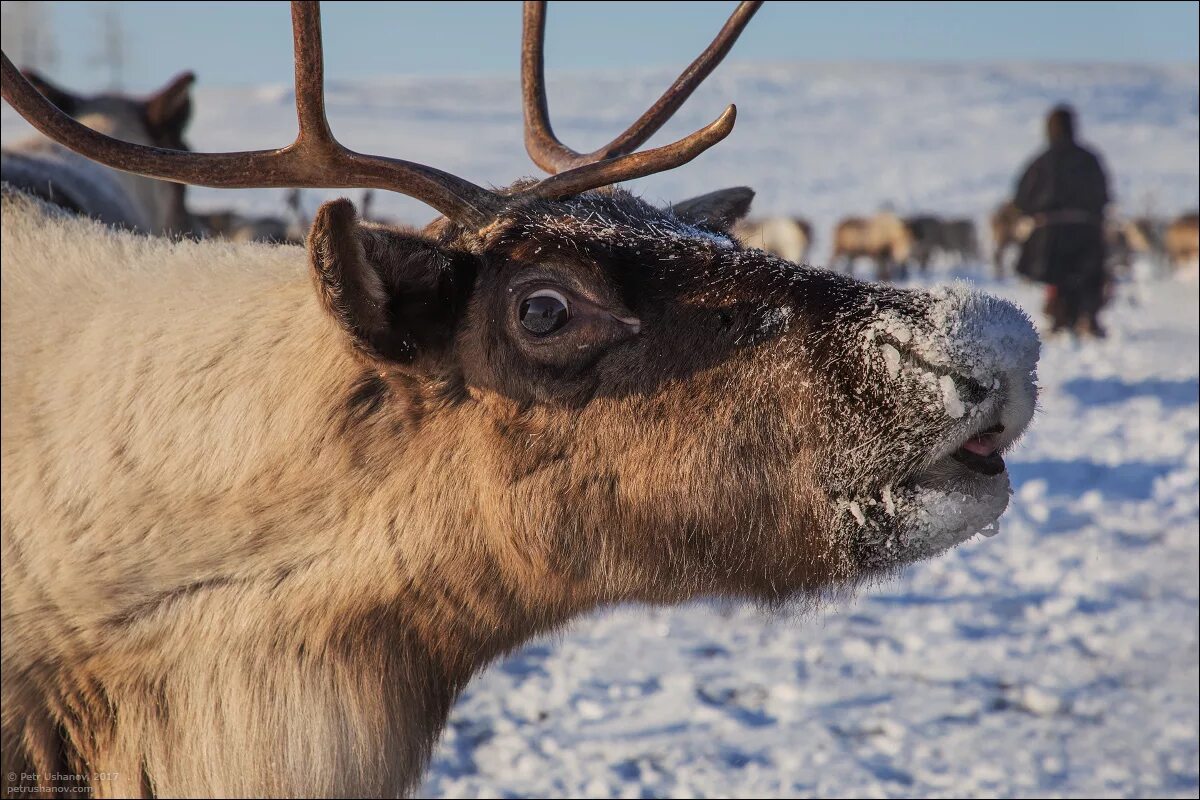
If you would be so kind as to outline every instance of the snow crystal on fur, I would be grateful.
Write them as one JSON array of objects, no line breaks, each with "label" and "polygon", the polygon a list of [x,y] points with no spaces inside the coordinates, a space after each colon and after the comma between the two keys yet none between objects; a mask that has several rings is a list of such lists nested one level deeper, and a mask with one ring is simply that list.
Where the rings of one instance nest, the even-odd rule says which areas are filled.
[{"label": "snow crystal on fur", "polygon": [[1031,321],[1023,311],[1012,303],[972,289],[965,282],[956,283],[930,290],[933,303],[928,314],[932,330],[930,334],[914,337],[912,344],[913,351],[935,366],[942,366],[970,376],[985,386],[990,386],[997,375],[1013,372],[1033,372],[1040,354],[1040,342]]},{"label": "snow crystal on fur", "polygon": [[991,528],[1006,509],[1011,491],[1007,472],[993,479],[997,485],[989,490],[967,494],[951,489],[935,489],[920,487],[897,501],[900,513],[907,518],[909,528],[902,541],[902,560],[911,561],[930,557],[953,547],[972,537],[976,533]]}]

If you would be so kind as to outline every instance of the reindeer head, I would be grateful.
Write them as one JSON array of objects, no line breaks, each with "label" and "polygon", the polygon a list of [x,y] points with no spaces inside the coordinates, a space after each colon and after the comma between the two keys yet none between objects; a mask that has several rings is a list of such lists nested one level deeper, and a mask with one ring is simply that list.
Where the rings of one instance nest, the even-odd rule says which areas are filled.
[{"label": "reindeer head", "polygon": [[[183,137],[191,116],[191,86],[196,78],[189,72],[179,74],[157,91],[143,98],[117,94],[81,95],[59,87],[33,71],[24,71],[23,76],[58,109],[90,128],[124,141],[181,151],[189,149]],[[146,207],[160,212],[155,222],[157,231],[180,231],[186,224],[183,184],[146,179],[130,175],[134,191],[144,197]]]},{"label": "reindeer head", "polygon": [[711,46],[627,132],[593,154],[580,155],[560,144],[549,128],[542,78],[543,6],[527,3],[523,70],[528,150],[553,177],[492,192],[423,165],[349,152],[333,139],[323,112],[319,18],[315,4],[293,4],[300,137],[277,152],[188,154],[116,143],[45,111],[40,96],[5,73],[5,96],[48,134],[109,165],[175,180],[218,186],[363,186],[393,189],[421,199],[445,214],[420,233],[361,223],[345,199],[324,205],[313,223],[308,250],[318,295],[363,371],[347,401],[343,429],[387,469],[415,439],[460,450],[441,462],[458,465],[454,483],[511,557],[538,563],[590,599],[678,600],[704,593],[775,600],[853,582],[951,547],[993,524],[1006,506],[1010,487],[1001,456],[1032,418],[1038,341],[1028,320],[1013,305],[957,287],[922,293],[866,284],[741,247],[728,230],[748,209],[752,192],[742,188],[719,191],[663,210],[611,185],[681,165],[724,137],[733,126],[734,108],[694,135],[659,149],[635,153],[717,64],[759,4],[743,3]]}]

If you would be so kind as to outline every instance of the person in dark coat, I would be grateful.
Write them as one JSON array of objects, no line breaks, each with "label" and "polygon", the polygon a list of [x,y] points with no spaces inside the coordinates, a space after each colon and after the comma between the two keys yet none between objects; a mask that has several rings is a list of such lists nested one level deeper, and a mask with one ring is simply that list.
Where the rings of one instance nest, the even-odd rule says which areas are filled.
[{"label": "person in dark coat", "polygon": [[1067,330],[1079,335],[1104,336],[1097,317],[1103,304],[1107,282],[1103,233],[1103,213],[1109,199],[1107,175],[1096,154],[1075,142],[1075,114],[1069,106],[1061,105],[1052,110],[1047,119],[1048,148],[1029,165],[1019,181],[1014,203],[1021,212],[1033,220],[1034,230],[1022,248],[1016,271],[1029,279],[1047,284],[1047,309],[1055,331]]}]

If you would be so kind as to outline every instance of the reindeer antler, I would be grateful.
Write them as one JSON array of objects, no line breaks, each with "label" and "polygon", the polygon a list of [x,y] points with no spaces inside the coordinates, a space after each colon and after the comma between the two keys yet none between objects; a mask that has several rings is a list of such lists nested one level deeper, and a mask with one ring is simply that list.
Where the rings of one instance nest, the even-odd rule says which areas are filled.
[{"label": "reindeer antler", "polygon": [[[422,164],[349,150],[334,138],[325,113],[319,2],[292,0],[295,65],[295,93],[299,131],[295,142],[280,149],[224,153],[197,153],[140,145],[115,139],[88,128],[55,107],[34,88],[2,53],[2,96],[41,133],[71,149],[106,166],[159,179],[218,188],[378,188],[402,193],[423,201],[463,227],[478,229],[486,226],[508,206],[525,198],[557,198],[671,169],[688,162],[730,133],[737,112],[732,105],[714,123],[673,144],[640,153],[630,152],[655,132],[722,58],[760,3],[742,3],[715,41],[644,116],[606,148],[584,157],[558,144],[548,125],[542,80],[541,40],[545,25],[542,4],[526,4],[525,72],[531,72],[529,59],[536,57],[536,86],[525,88],[527,126],[531,124],[528,103],[533,91],[540,97],[540,114],[532,123],[546,141],[555,144],[571,158],[571,168],[510,196],[491,191],[456,176]],[[531,46],[530,19],[537,26],[537,41]],[[531,156],[546,169],[534,147],[529,144]]]},{"label": "reindeer antler", "polygon": [[418,198],[454,220],[483,225],[504,206],[499,196],[453,175],[420,164],[377,156],[363,155],[347,149],[334,139],[324,113],[323,66],[319,4],[314,2],[292,2],[295,65],[295,88],[299,133],[293,144],[275,150],[221,153],[184,152],[129,143],[97,133],[57,109],[27,82],[6,55],[2,56],[2,96],[41,133],[91,159],[114,168],[171,181],[220,188],[310,187],[333,188],[370,187],[389,189]]},{"label": "reindeer antler", "polygon": [[[522,91],[524,107],[526,149],[531,158],[541,169],[552,174],[631,153],[660,129],[722,60],[762,4],[761,0],[741,2],[716,37],[697,59],[693,61],[659,99],[623,133],[591,153],[581,154],[565,146],[555,135],[550,124],[544,80],[544,60],[543,49],[545,30],[546,2],[527,0],[524,4],[522,55]],[[675,147],[710,131],[702,141],[707,142],[696,154],[728,135],[728,130],[718,136],[715,130],[724,130],[725,119],[731,130],[736,109],[731,104],[722,117],[698,133],[670,147]],[[660,172],[686,162],[676,161],[687,148],[681,148],[668,155],[664,152],[655,159],[655,164],[662,164]]]}]

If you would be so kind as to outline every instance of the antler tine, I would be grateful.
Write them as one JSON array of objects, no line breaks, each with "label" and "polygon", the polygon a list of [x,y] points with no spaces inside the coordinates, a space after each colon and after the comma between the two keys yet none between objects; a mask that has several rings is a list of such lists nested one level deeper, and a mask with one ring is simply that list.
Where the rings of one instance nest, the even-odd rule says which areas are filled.
[{"label": "antler tine", "polygon": [[[451,219],[468,227],[481,228],[497,215],[507,202],[498,195],[451,174],[420,164],[379,156],[359,154],[346,148],[336,140],[329,125],[325,109],[323,53],[320,5],[316,0],[293,0],[291,4],[295,69],[295,99],[298,123],[297,141],[280,152],[296,156],[298,165],[314,166],[318,172],[309,179],[323,183],[288,184],[345,188],[378,188],[400,192],[425,202]],[[328,182],[335,177],[341,177],[336,184]]]},{"label": "antler tine", "polygon": [[527,0],[524,5],[522,64],[522,87],[525,116],[525,138],[527,151],[534,162],[542,169],[552,174],[568,169],[632,153],[662,127],[728,53],[744,28],[762,4],[761,0],[746,0],[738,6],[709,46],[687,67],[661,97],[636,121],[625,131],[607,144],[591,153],[581,154],[563,145],[554,134],[550,123],[544,79],[544,62],[545,2]]},{"label": "antler tine", "polygon": [[731,104],[717,120],[693,134],[672,144],[646,151],[629,154],[580,166],[551,176],[520,193],[516,197],[560,198],[580,193],[587,190],[622,182],[669,170],[687,163],[726,137],[732,131],[736,118],[736,107]]},{"label": "antler tine", "polygon": [[25,79],[4,53],[0,65],[0,86],[3,96],[31,125],[49,138],[97,162],[116,169],[165,180],[219,188],[377,188],[406,194],[427,204],[465,227],[481,228],[506,206],[505,198],[458,177],[421,164],[351,151],[336,142],[325,119],[319,4],[311,0],[294,0],[292,4],[296,67],[296,101],[300,131],[296,142],[281,149],[224,153],[196,153],[139,145],[115,139],[90,129],[56,108]]},{"label": "antler tine", "polygon": [[523,64],[527,146],[536,163],[551,172],[574,167],[508,197],[485,189],[456,176],[418,163],[350,151],[335,140],[325,113],[319,3],[314,0],[292,0],[298,139],[280,149],[223,153],[195,153],[134,144],[112,138],[88,128],[59,110],[36,90],[3,53],[0,74],[3,98],[41,133],[72,150],[109,167],[164,180],[220,188],[373,188],[399,192],[423,201],[465,228],[482,229],[513,202],[528,198],[557,198],[671,169],[688,162],[731,132],[737,111],[732,105],[712,124],[675,143],[641,153],[630,152],[657,131],[726,54],[761,2],[743,2],[710,46],[633,126],[604,148],[584,157],[559,143],[549,125],[543,82],[544,3],[526,3]]},{"label": "antler tine", "polygon": [[527,153],[539,168],[551,174],[576,165],[581,155],[562,144],[554,133],[549,118],[548,105],[544,77],[544,43],[546,3],[535,0],[526,0],[523,5],[522,58],[521,84],[524,115],[524,137]]},{"label": "antler tine", "polygon": [[313,2],[292,2],[291,9],[293,28],[293,45],[295,69],[295,100],[299,129],[296,143],[311,143],[334,148],[340,147],[336,141],[329,126],[325,110],[323,52],[319,3]]}]

